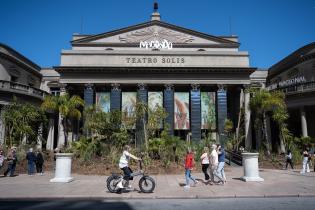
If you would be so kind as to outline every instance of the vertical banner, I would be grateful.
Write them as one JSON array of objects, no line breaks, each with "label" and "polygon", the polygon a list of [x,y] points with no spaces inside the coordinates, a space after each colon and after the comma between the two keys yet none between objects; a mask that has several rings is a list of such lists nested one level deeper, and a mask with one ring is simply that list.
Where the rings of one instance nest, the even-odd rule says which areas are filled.
[{"label": "vertical banner", "polygon": [[190,128],[190,124],[189,105],[189,92],[175,92],[174,95],[174,129],[181,130],[189,130]]},{"label": "vertical banner", "polygon": [[121,108],[122,114],[122,121],[125,126],[127,126],[128,129],[135,129],[136,123],[135,125],[136,110],[137,92],[122,92],[122,110]]},{"label": "vertical banner", "polygon": [[215,103],[216,93],[214,92],[201,92],[201,128],[204,129],[212,129],[212,130],[216,129],[216,107]]},{"label": "vertical banner", "polygon": [[110,92],[96,92],[96,105],[98,105],[101,109],[102,111],[106,112],[110,112]]},{"label": "vertical banner", "polygon": [[[149,113],[150,115],[150,112],[154,112],[158,107],[163,107],[163,93],[162,91],[159,91],[155,92],[148,92],[148,109],[150,110]],[[161,119],[160,125],[160,129],[163,128],[163,123]]]}]

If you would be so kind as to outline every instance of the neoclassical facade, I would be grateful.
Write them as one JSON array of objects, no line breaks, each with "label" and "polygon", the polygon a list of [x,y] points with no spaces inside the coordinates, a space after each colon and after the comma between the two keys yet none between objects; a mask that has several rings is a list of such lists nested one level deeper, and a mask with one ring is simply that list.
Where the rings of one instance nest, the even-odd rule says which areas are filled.
[{"label": "neoclassical facade", "polygon": [[[130,115],[134,114],[134,104],[139,100],[148,104],[150,109],[157,105],[164,107],[168,114],[166,121],[170,126],[170,134],[178,136],[184,139],[188,136],[193,140],[199,141],[205,132],[211,131],[217,140],[223,142],[225,138],[224,131],[224,124],[226,119],[231,119],[237,128],[240,107],[245,107],[245,114],[246,146],[252,148],[250,118],[250,113],[248,109],[249,94],[244,90],[254,83],[264,86],[266,76],[265,72],[250,66],[248,52],[239,50],[240,44],[237,36],[214,36],[167,23],[161,20],[159,12],[152,12],[151,20],[147,22],[112,31],[94,35],[74,34],[71,42],[72,48],[68,50],[61,50],[61,64],[50,69],[42,70],[43,77],[42,88],[55,94],[66,92],[79,95],[84,98],[86,105],[99,104],[104,111],[121,110]],[[49,139],[49,145],[57,146],[56,127],[51,120]],[[80,134],[80,127],[82,123],[78,122],[75,127],[72,134],[74,141]],[[132,129],[136,130],[140,127],[136,124]]]},{"label": "neoclassical facade", "polygon": [[[315,41],[298,49],[277,63],[270,67],[267,81],[268,89],[273,90],[282,90],[286,96],[286,102],[289,114],[288,126],[290,131],[296,136],[300,136],[305,137],[309,136],[313,138],[315,137],[315,120],[314,116],[315,108]],[[277,130],[272,130],[272,135],[276,137]]]}]

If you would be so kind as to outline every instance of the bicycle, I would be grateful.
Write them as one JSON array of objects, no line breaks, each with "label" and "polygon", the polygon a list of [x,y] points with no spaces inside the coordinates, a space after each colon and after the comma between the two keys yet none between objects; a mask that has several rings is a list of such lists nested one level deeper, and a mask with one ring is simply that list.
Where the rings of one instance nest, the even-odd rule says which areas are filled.
[{"label": "bicycle", "polygon": [[[132,177],[141,176],[142,176],[139,180],[139,181],[138,185],[141,192],[146,193],[151,193],[154,191],[155,187],[155,180],[151,177],[145,173],[145,170],[142,170],[142,160],[143,159],[139,160],[139,170],[131,174]],[[121,192],[122,189],[125,189],[126,189],[129,183],[129,181],[126,181],[123,179],[124,175],[122,174],[112,173],[112,175],[107,178],[107,189],[112,193],[116,193]],[[117,186],[120,181],[123,181],[123,184],[124,188],[121,189]]]}]

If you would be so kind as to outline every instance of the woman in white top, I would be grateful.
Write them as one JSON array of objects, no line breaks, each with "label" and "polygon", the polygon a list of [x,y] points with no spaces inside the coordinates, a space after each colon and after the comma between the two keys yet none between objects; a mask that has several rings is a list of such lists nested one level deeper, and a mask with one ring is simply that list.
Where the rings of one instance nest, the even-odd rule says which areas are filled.
[{"label": "woman in white top", "polygon": [[[133,172],[129,166],[129,162],[130,158],[137,160],[139,160],[141,159],[135,156],[130,153],[129,154],[130,148],[130,146],[126,145],[123,152],[122,157],[121,155],[119,163],[119,167],[124,173],[124,178],[123,178],[128,184],[129,180],[133,180],[133,177],[131,175]],[[116,185],[120,188],[124,188],[123,187],[122,181]]]},{"label": "woman in white top", "polygon": [[210,177],[209,176],[208,172],[209,164],[209,153],[208,155],[209,150],[208,147],[204,147],[204,152],[201,156],[201,158],[200,156],[202,166],[202,170],[205,176],[205,180],[208,181]]}]

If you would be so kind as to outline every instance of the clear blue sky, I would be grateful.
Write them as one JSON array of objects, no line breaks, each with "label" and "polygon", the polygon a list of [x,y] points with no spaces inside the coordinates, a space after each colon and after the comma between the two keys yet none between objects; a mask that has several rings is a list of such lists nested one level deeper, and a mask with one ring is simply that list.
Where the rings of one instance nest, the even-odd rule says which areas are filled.
[{"label": "clear blue sky", "polygon": [[[240,50],[249,51],[251,67],[268,68],[295,50],[304,45],[315,41],[315,0],[192,0],[159,0],[159,10],[163,21],[173,24],[213,35],[230,35],[229,19],[231,18],[231,33],[239,36],[241,44]],[[70,40],[73,33],[94,34],[101,33],[148,21],[153,8],[153,0],[21,0],[0,0],[0,42],[10,46],[42,67],[50,67],[60,64],[60,55],[61,49],[70,49]],[[83,19],[83,29],[81,32],[81,19]]]}]

